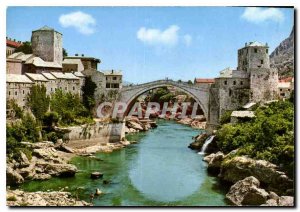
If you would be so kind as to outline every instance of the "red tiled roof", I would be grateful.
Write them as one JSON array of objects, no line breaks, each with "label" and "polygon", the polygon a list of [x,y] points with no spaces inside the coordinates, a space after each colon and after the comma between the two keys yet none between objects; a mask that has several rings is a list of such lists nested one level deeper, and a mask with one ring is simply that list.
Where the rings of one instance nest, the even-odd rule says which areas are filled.
[{"label": "red tiled roof", "polygon": [[293,81],[293,77],[288,77],[280,79],[279,78],[279,82],[292,82]]},{"label": "red tiled roof", "polygon": [[215,79],[211,79],[201,78],[195,78],[195,83],[214,83],[215,81]]},{"label": "red tiled roof", "polygon": [[9,46],[17,48],[22,45],[22,43],[14,42],[16,41],[8,40],[6,38],[6,45]]}]

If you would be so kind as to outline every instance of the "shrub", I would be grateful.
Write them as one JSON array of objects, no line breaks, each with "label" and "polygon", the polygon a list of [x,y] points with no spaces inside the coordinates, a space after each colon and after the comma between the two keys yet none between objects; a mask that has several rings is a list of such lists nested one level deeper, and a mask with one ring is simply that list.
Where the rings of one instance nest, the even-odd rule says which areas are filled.
[{"label": "shrub", "polygon": [[225,124],[230,122],[231,116],[232,111],[230,110],[231,111],[227,111],[221,116],[220,121],[221,124]]}]

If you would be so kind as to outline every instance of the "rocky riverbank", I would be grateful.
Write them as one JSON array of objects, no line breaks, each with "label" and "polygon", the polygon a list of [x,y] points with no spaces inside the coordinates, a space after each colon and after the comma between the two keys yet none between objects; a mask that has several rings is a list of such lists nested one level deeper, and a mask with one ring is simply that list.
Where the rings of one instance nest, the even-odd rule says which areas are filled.
[{"label": "rocky riverbank", "polygon": [[61,192],[57,191],[49,192],[26,192],[19,190],[7,190],[6,195],[7,202],[7,206],[92,206],[92,204],[84,201],[78,200],[76,198],[72,197],[71,193],[67,192]]},{"label": "rocky riverbank", "polygon": [[156,122],[149,119],[140,119],[136,117],[132,116],[130,117],[126,117],[125,124],[125,134],[132,133],[143,131],[148,131],[149,129],[157,127]]},{"label": "rocky riverbank", "polygon": [[[207,167],[207,171],[215,175],[225,184],[232,185],[226,195],[226,199],[233,205],[239,206],[244,205],[278,206],[294,206],[294,182],[284,172],[280,171],[279,167],[276,165],[264,160],[255,160],[245,155],[237,155],[238,150],[235,150],[225,155],[225,154],[217,150],[216,140],[214,139],[208,146],[207,150],[211,153],[202,159],[208,163]],[[201,149],[205,141],[210,136],[204,133],[197,136],[194,142],[190,144],[190,148],[197,150]]]}]

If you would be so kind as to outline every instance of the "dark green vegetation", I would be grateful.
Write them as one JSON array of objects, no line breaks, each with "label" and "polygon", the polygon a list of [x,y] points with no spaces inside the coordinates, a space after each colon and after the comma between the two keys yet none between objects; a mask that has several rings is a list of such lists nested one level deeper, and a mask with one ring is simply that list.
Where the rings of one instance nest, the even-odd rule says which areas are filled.
[{"label": "dark green vegetation", "polygon": [[164,88],[159,88],[153,92],[151,94],[149,98],[149,101],[152,102],[156,102],[160,103],[167,102],[174,99],[175,95],[169,92],[169,90],[167,88],[163,87]]},{"label": "dark green vegetation", "polygon": [[94,98],[94,94],[97,87],[97,86],[91,79],[91,77],[86,77],[85,79],[85,83],[83,87],[82,86],[83,98],[83,105],[87,108],[89,112],[92,112],[93,108],[94,108],[96,103]]},{"label": "dark green vegetation", "polygon": [[32,54],[32,49],[31,42],[27,41],[23,42],[21,46],[20,46],[14,51],[17,52],[23,52],[25,54]]},{"label": "dark green vegetation", "polygon": [[26,147],[26,148],[19,142],[35,142],[40,141],[40,136],[41,126],[37,123],[35,119],[31,114],[27,113],[25,113],[24,115],[23,113],[21,120],[19,120],[10,124],[7,124],[6,129],[6,136],[7,140],[6,145],[6,151],[7,155],[9,158],[13,158],[17,160],[20,158],[20,151],[22,151],[30,160],[31,156],[31,150]]},{"label": "dark green vegetation", "polygon": [[49,108],[50,98],[46,93],[46,88],[43,84],[42,86],[38,85],[33,85],[30,90],[30,94],[28,95],[27,96],[27,105],[31,110],[36,119],[40,121],[41,120],[42,120],[44,115],[48,110]]},{"label": "dark green vegetation", "polygon": [[263,159],[278,165],[282,167],[282,171],[286,171],[289,176],[293,176],[294,168],[294,104],[290,101],[281,101],[277,102],[274,102],[266,106],[259,106],[255,111],[256,118],[250,121],[246,121],[242,123],[234,124],[226,123],[218,130],[216,138],[218,146],[222,152],[227,153],[235,149],[239,149],[237,153],[239,155],[247,155],[252,158],[257,159]]}]

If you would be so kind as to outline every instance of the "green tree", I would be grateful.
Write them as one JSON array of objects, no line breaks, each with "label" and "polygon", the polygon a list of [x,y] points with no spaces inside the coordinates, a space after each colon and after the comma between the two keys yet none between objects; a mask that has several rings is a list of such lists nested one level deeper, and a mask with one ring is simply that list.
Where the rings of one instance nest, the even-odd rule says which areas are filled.
[{"label": "green tree", "polygon": [[95,106],[95,101],[94,94],[97,87],[97,86],[91,79],[91,77],[86,77],[85,79],[85,83],[83,87],[82,88],[83,95],[82,96],[83,100],[83,104],[91,113],[92,111],[92,110]]},{"label": "green tree", "polygon": [[194,83],[190,80],[189,79],[187,83],[191,85],[192,84]]},{"label": "green tree", "polygon": [[68,54],[65,48],[63,48],[63,57],[67,57],[68,55]]},{"label": "green tree", "polygon": [[61,117],[60,122],[63,125],[78,124],[82,124],[78,122],[79,120],[84,118],[89,117],[89,113],[82,103],[81,102],[79,95],[75,95],[69,92],[65,92],[60,89],[58,89],[52,94],[51,98],[50,105],[52,111],[55,112]]},{"label": "green tree", "polygon": [[37,120],[40,121],[43,119],[44,114],[48,111],[49,107],[50,98],[46,93],[46,87],[43,85],[33,85],[30,90],[30,92],[27,97],[27,105],[31,110]]},{"label": "green tree", "polygon": [[32,47],[31,42],[27,41],[25,42],[23,42],[22,45],[17,48],[16,48],[15,52],[22,52],[26,54],[32,54],[33,50],[32,52]]}]

